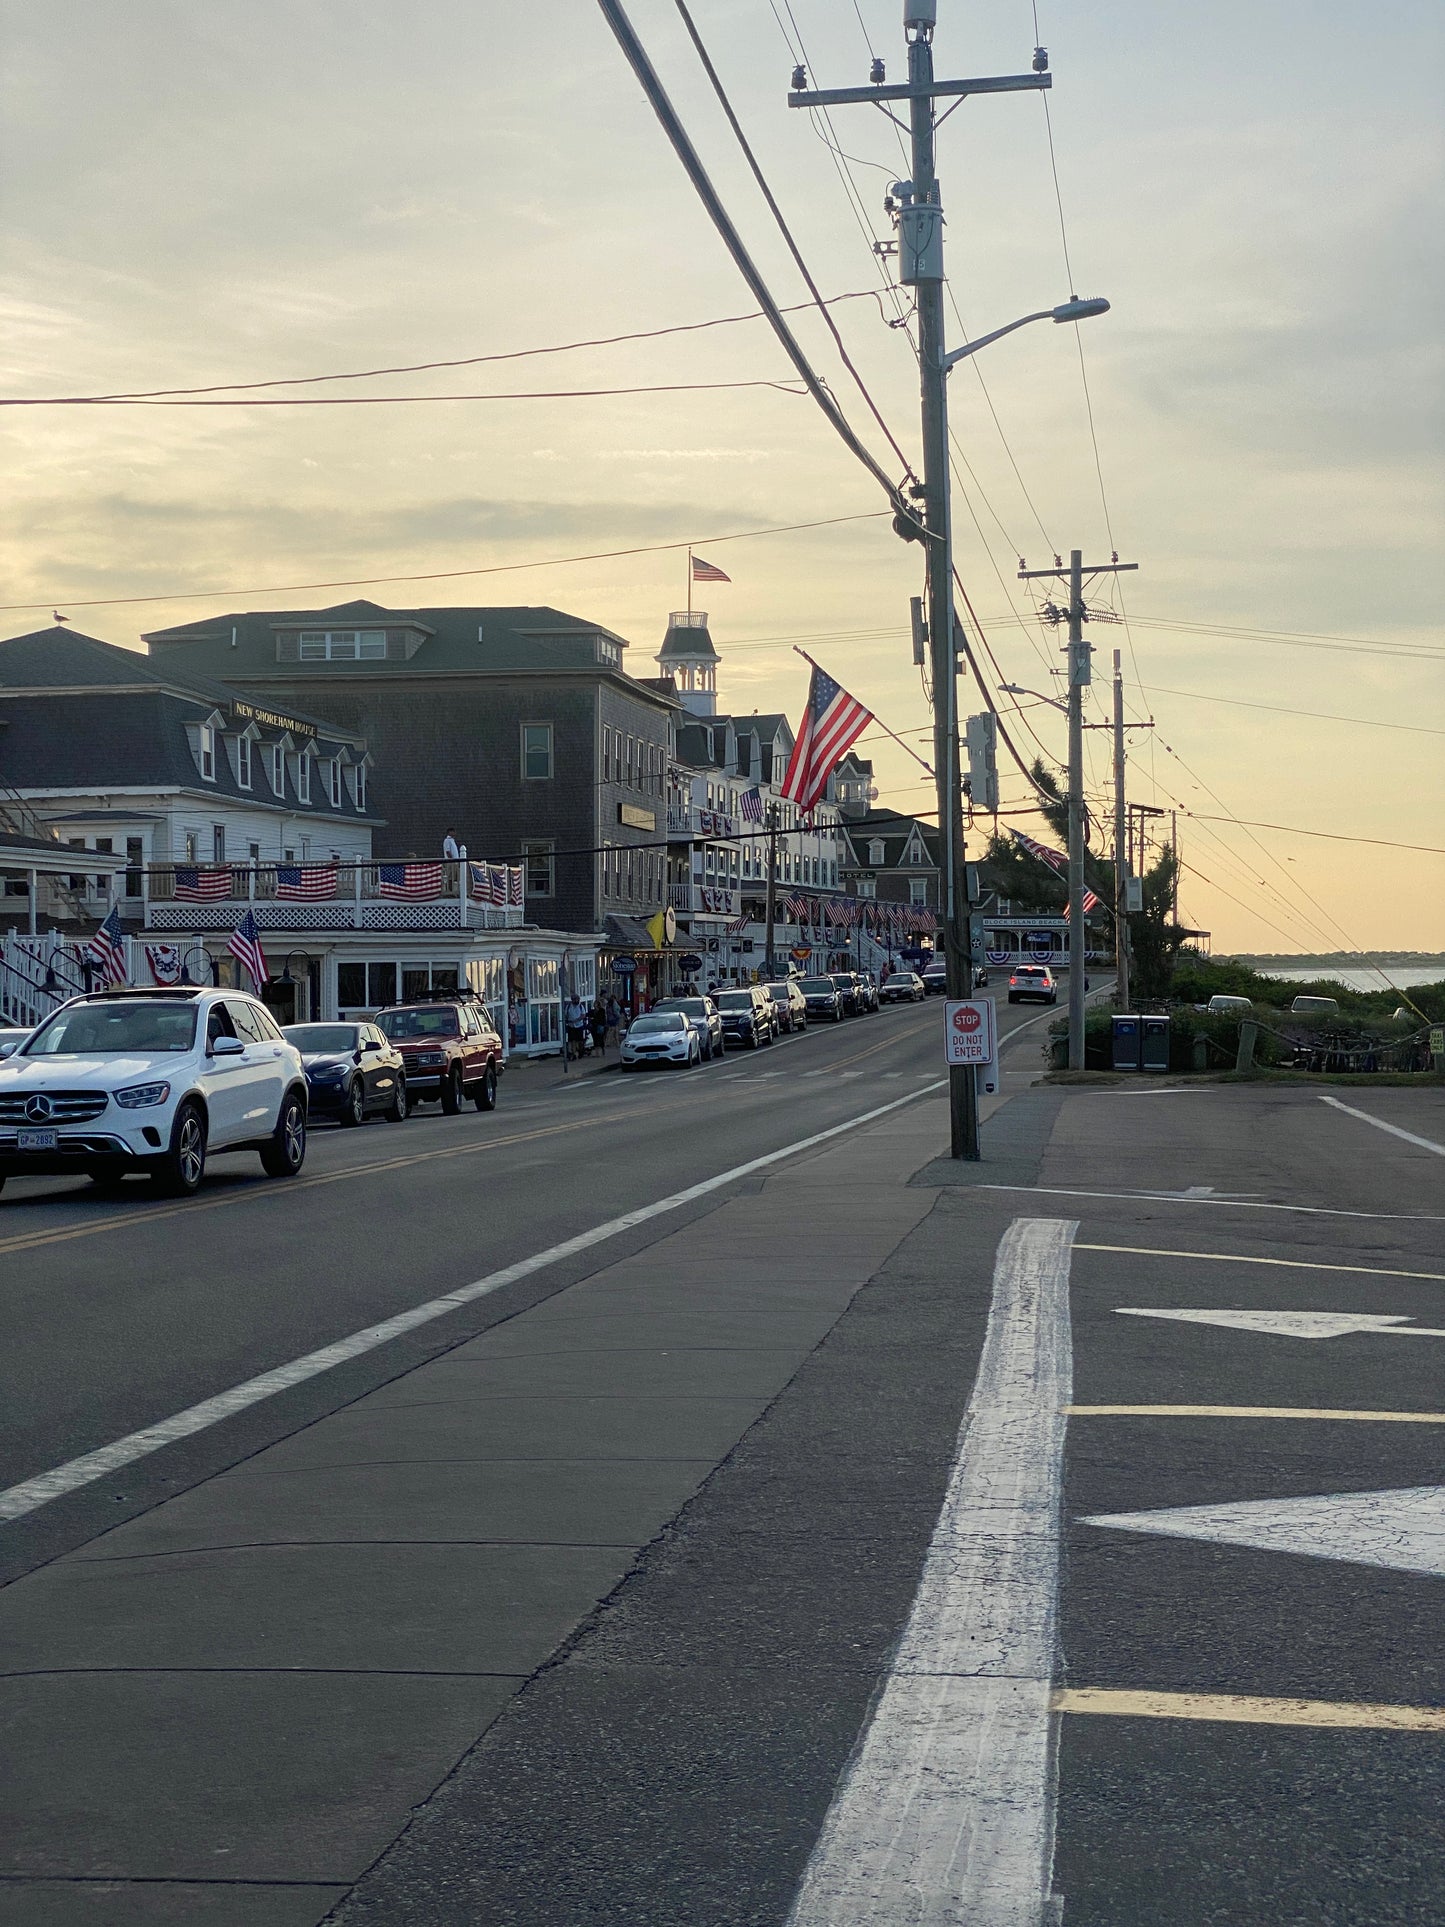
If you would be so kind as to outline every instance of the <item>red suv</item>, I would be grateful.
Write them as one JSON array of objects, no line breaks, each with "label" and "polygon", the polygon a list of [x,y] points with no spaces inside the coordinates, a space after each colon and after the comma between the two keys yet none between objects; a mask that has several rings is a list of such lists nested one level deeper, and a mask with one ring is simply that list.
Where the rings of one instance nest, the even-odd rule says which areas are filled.
[{"label": "red suv", "polygon": [[504,1067],[503,1045],[485,1006],[474,1001],[439,999],[389,1007],[378,1012],[373,1022],[399,1050],[405,1065],[407,1093],[413,1103],[438,1098],[445,1114],[457,1114],[468,1097],[480,1112],[495,1109],[500,1074]]}]

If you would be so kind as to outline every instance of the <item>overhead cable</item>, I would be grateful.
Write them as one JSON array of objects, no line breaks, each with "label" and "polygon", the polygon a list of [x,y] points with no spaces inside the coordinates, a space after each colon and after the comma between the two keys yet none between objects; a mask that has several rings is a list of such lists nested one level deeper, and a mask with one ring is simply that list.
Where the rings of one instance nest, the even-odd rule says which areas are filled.
[{"label": "overhead cable", "polygon": [[895,484],[855,432],[805,356],[718,195],[647,54],[636,35],[619,0],[597,0],[601,10],[711,220],[784,349],[815,401],[849,450],[883,487],[896,516],[922,534],[920,519]]}]

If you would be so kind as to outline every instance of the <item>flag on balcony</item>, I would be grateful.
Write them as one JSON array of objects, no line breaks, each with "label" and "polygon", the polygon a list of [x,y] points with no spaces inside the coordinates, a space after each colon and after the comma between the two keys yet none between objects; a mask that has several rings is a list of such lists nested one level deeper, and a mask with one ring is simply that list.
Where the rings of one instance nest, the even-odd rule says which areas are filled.
[{"label": "flag on balcony", "polygon": [[731,579],[721,569],[690,552],[692,582],[713,583],[730,583]]},{"label": "flag on balcony", "polygon": [[1009,833],[1024,851],[1043,863],[1057,874],[1063,875],[1067,872],[1068,860],[1065,854],[1042,844],[1021,831],[1010,827]]},{"label": "flag on balcony", "polygon": [[755,785],[741,794],[739,801],[740,812],[745,821],[760,824],[764,821],[764,806],[760,787]]},{"label": "flag on balcony", "polygon": [[751,919],[748,913],[744,912],[725,926],[725,934],[730,937],[735,937],[741,934],[747,927]]},{"label": "flag on balcony", "polygon": [[443,887],[443,864],[427,862],[407,862],[403,863],[383,863],[378,866],[378,896],[405,901],[425,901],[434,899],[441,895]]},{"label": "flag on balcony", "polygon": [[521,907],[524,902],[524,872],[522,866],[507,866],[507,904],[511,907]]},{"label": "flag on balcony", "polygon": [[780,793],[809,813],[826,793],[829,777],[838,760],[873,718],[870,712],[814,662],[808,699]]},{"label": "flag on balcony", "polygon": [[500,890],[498,886],[499,878],[499,867],[484,862],[478,863],[469,864],[469,893],[472,899],[485,905],[504,905],[506,900],[505,869],[500,869]]},{"label": "flag on balcony", "polygon": [[103,986],[124,985],[128,982],[125,948],[125,935],[117,907],[113,907],[86,946],[88,957],[94,966]]},{"label": "flag on balcony", "polygon": [[336,894],[337,870],[335,866],[283,865],[276,867],[276,894],[278,899],[293,901],[314,901],[330,899]]},{"label": "flag on balcony", "polygon": [[228,940],[228,949],[243,965],[249,973],[258,992],[267,980],[269,973],[254,912],[249,909]]},{"label": "flag on balcony", "polygon": [[230,868],[202,868],[194,866],[177,866],[174,872],[174,898],[181,901],[210,901],[227,899],[233,892]]}]

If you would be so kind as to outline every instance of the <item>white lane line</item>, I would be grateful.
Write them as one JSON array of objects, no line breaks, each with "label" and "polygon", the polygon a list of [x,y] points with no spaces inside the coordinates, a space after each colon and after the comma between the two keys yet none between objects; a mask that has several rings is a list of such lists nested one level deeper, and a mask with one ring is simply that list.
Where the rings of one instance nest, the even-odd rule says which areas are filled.
[{"label": "white lane line", "polygon": [[1057,1764],[1051,1682],[1055,1673],[1059,1529],[1063,1446],[1072,1375],[1068,1290],[1072,1221],[1017,1219],[999,1243],[986,1336],[945,1500],[903,1640],[869,1726],[834,1799],[788,1920],[793,1927],[1038,1927],[1050,1902]]},{"label": "white lane line", "polygon": [[1029,1185],[1015,1185],[984,1182],[973,1188],[1030,1195],[1207,1206],[1239,1210],[1259,1210],[1388,1222],[1445,1222],[1445,1218],[1427,1213],[1379,1213],[1327,1207],[1318,1207],[1217,1197],[1203,1198],[1186,1194],[1149,1191],[1111,1191]]},{"label": "white lane line", "polygon": [[1134,1255],[1166,1256],[1197,1261],[1264,1266],[1278,1268],[1306,1269],[1355,1275],[1390,1276],[1445,1283],[1445,1273],[1350,1265],[1339,1265],[1313,1261],[1296,1261],[1260,1256],[1139,1247],[1078,1241],[1075,1250]]},{"label": "white lane line", "polygon": [[16,1519],[164,1447],[191,1436],[258,1403],[552,1265],[708,1195],[740,1179],[893,1112],[941,1088],[947,1080],[938,1078],[896,1099],[612,1219],[455,1290],[250,1379],[168,1418],[0,1492],[0,1523]]},{"label": "white lane line", "polygon": [[1413,1133],[1323,1093],[1316,1093],[1319,1100],[1344,1113],[1406,1142],[1445,1158],[1445,1145]]}]

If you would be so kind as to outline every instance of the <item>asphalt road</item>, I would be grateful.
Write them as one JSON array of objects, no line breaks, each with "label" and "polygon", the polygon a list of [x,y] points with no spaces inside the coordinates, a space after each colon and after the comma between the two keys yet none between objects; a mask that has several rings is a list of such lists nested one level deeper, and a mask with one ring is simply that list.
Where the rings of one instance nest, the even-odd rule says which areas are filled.
[{"label": "asphalt road", "polygon": [[[0,1262],[6,1274],[6,1343],[0,1356],[0,1488],[37,1476],[280,1365],[646,1203],[834,1124],[939,1077],[939,1003],[932,999],[782,1039],[757,1053],[736,1052],[696,1071],[589,1075],[539,1089],[528,1068],[505,1080],[497,1112],[447,1118],[428,1105],[399,1127],[374,1120],[357,1132],[322,1125],[312,1135],[302,1177],[284,1185],[264,1178],[254,1157],[216,1158],[200,1196],[180,1203],[156,1203],[137,1182],[119,1200],[99,1198],[84,1181],[10,1180],[0,1201]],[[479,1329],[581,1277],[602,1259],[586,1255],[271,1400],[0,1529],[1,1580],[178,1491]],[[1001,1030],[1046,1029],[1035,1009],[1002,1005]]]}]

